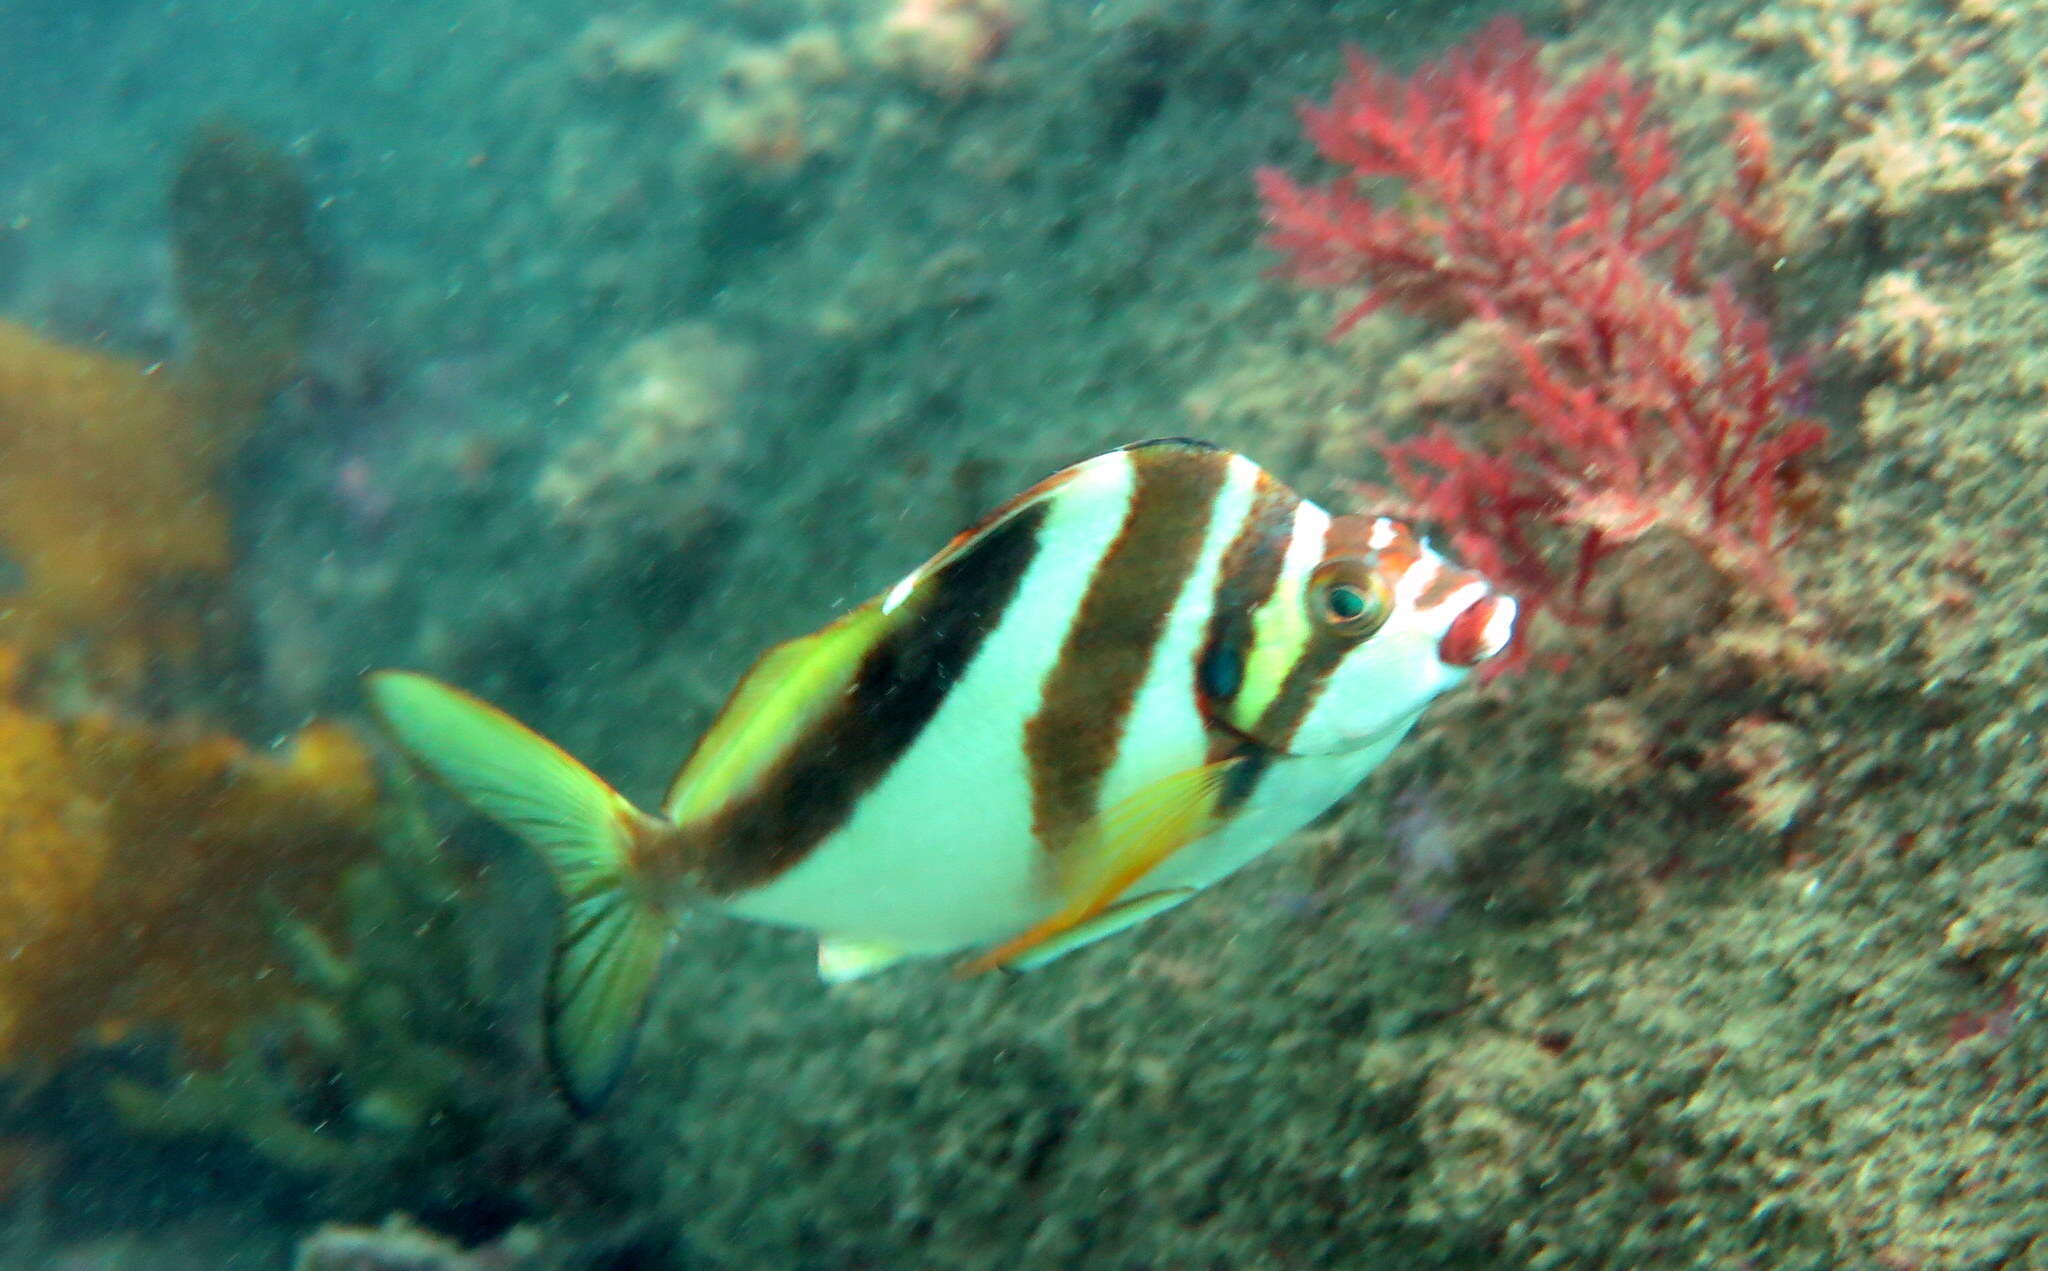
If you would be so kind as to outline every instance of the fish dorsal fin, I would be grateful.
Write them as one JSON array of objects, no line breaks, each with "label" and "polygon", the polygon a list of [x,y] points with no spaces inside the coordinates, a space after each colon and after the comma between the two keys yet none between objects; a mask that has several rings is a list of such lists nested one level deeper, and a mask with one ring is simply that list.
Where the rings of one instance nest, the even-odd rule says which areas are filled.
[{"label": "fish dorsal fin", "polygon": [[892,628],[897,616],[884,613],[879,599],[863,605],[815,633],[777,645],[759,658],[745,675],[672,784],[663,808],[671,820],[683,825],[710,814],[743,791],[805,735],[811,725],[845,693],[868,650]]},{"label": "fish dorsal fin", "polygon": [[969,528],[959,533],[927,561],[898,584],[884,600],[908,593],[917,583],[967,553],[996,530],[1024,512],[1049,498],[1074,479],[1091,468],[1120,458],[1114,451],[1061,469],[1007,500]]},{"label": "fish dorsal fin", "polygon": [[1075,475],[1100,459],[1066,468],[1024,491],[961,534],[885,593],[815,633],[779,645],[765,653],[746,674],[671,786],[663,809],[674,822],[685,823],[713,813],[746,790],[807,734],[809,730],[850,688],[867,652],[904,622],[914,621],[921,611],[915,601],[924,583],[971,553],[1000,528],[1052,496]]},{"label": "fish dorsal fin", "polygon": [[964,965],[962,973],[973,974],[1023,961],[1030,954],[1075,932],[1117,903],[1131,888],[1176,852],[1208,834],[1217,824],[1219,806],[1232,777],[1251,760],[1240,755],[1174,773],[1143,787],[1086,823],[1068,846],[1058,852],[1056,872],[1060,909],[1028,930]]}]

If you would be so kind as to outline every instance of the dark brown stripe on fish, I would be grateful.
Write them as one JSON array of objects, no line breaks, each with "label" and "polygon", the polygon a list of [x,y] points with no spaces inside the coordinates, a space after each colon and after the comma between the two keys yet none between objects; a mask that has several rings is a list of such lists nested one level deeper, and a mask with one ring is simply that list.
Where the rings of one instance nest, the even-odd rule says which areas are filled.
[{"label": "dark brown stripe on fish", "polygon": [[1059,851],[1096,812],[1103,780],[1115,761],[1128,719],[1172,609],[1199,555],[1217,498],[1226,480],[1230,455],[1212,448],[1155,443],[1130,451],[1133,486],[1119,532],[1095,568],[1055,664],[1044,681],[1042,705],[1025,726],[1025,747],[1033,805],[1033,831],[1041,847]]},{"label": "dark brown stripe on fish", "polygon": [[1236,814],[1250,798],[1271,766],[1274,753],[1265,748],[1246,743],[1239,743],[1242,748],[1240,755],[1242,762],[1232,769],[1218,794],[1211,816],[1213,823],[1220,824]]},{"label": "dark brown stripe on fish", "polygon": [[1351,650],[1357,647],[1356,642],[1344,640],[1318,628],[1311,635],[1300,656],[1289,670],[1279,691],[1258,720],[1253,733],[1267,744],[1283,752],[1287,750],[1295,733],[1313,708],[1328,679]]},{"label": "dark brown stripe on fish", "polygon": [[[1284,752],[1311,711],[1327,680],[1357,643],[1341,638],[1318,625],[1312,630],[1307,643],[1273,699],[1262,714],[1253,732],[1268,744]],[[1348,514],[1333,518],[1324,536],[1324,562],[1344,557],[1370,559],[1375,569],[1388,577],[1390,588],[1398,583],[1400,577],[1419,557],[1420,547],[1407,527],[1389,522],[1392,539],[1381,547],[1373,547],[1376,518]]]},{"label": "dark brown stripe on fish", "polygon": [[688,833],[701,834],[703,883],[714,895],[763,884],[798,862],[845,823],[862,797],[882,779],[927,726],[1001,618],[1038,551],[1040,533],[1050,505],[1042,502],[1021,509],[923,580],[905,603],[904,620],[866,652],[844,697],[740,799]]},{"label": "dark brown stripe on fish", "polygon": [[1254,635],[1253,615],[1270,597],[1280,575],[1301,501],[1298,495],[1261,469],[1257,474],[1253,500],[1237,534],[1222,559],[1205,638],[1197,653],[1196,684],[1206,712],[1211,715],[1234,699],[1241,687]]},{"label": "dark brown stripe on fish", "polygon": [[1235,753],[1244,761],[1233,768],[1211,815],[1218,821],[1227,820],[1246,804],[1271,766],[1272,752],[1224,725],[1225,710],[1241,688],[1255,634],[1254,614],[1268,602],[1283,570],[1302,499],[1261,468],[1247,517],[1223,561],[1209,626],[1196,666],[1196,684],[1212,732],[1208,756],[1211,763]]}]

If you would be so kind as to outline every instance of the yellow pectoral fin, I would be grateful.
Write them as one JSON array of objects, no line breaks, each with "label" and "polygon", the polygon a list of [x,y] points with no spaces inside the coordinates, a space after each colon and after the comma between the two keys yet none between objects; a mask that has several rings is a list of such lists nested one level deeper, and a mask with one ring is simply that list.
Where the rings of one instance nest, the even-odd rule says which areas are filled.
[{"label": "yellow pectoral fin", "polygon": [[1144,787],[1088,823],[1061,856],[1059,892],[1064,903],[1055,913],[1009,941],[965,964],[961,974],[971,975],[1019,962],[1029,953],[1068,937],[1115,905],[1135,884],[1180,849],[1204,837],[1214,826],[1216,806],[1232,774],[1249,760],[1233,757],[1174,774]]}]

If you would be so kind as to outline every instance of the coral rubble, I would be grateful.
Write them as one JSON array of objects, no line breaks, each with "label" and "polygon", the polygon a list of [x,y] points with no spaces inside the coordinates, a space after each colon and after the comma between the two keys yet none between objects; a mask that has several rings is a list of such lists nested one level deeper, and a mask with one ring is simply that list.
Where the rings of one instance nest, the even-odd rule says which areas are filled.
[{"label": "coral rubble", "polygon": [[537,1235],[530,1230],[516,1230],[485,1248],[466,1249],[394,1217],[375,1228],[327,1225],[301,1243],[293,1260],[294,1271],[543,1271],[558,1264],[544,1255]]},{"label": "coral rubble", "polygon": [[985,76],[984,66],[1001,52],[1019,18],[1011,0],[899,0],[875,27],[876,58],[882,65],[896,69],[937,92],[957,96],[974,88]]},{"label": "coral rubble", "polygon": [[753,350],[703,323],[685,323],[632,341],[603,368],[598,381],[598,424],[590,433],[569,444],[545,469],[535,485],[535,496],[565,523],[611,528],[653,514],[656,501],[677,512],[721,507],[732,471],[749,453],[736,413],[757,359]]}]

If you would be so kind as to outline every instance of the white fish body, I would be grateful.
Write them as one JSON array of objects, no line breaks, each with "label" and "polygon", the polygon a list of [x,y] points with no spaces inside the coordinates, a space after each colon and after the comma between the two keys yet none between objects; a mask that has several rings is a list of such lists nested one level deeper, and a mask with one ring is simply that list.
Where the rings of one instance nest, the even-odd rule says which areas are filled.
[{"label": "white fish body", "polygon": [[460,794],[537,844],[553,865],[568,905],[548,994],[551,1052],[571,1098],[593,1104],[621,1073],[673,922],[696,903],[817,933],[827,978],[864,974],[904,957],[984,949],[974,966],[1032,965],[1168,908],[1253,859],[1328,809],[1386,757],[1431,698],[1509,642],[1515,606],[1384,518],[1330,517],[1239,455],[1178,440],[1126,448],[1069,468],[1021,495],[887,592],[814,635],[776,648],[756,664],[681,772],[658,819],[641,813],[566,755],[490,707],[420,676],[385,672],[373,680],[373,697],[400,742]]}]

